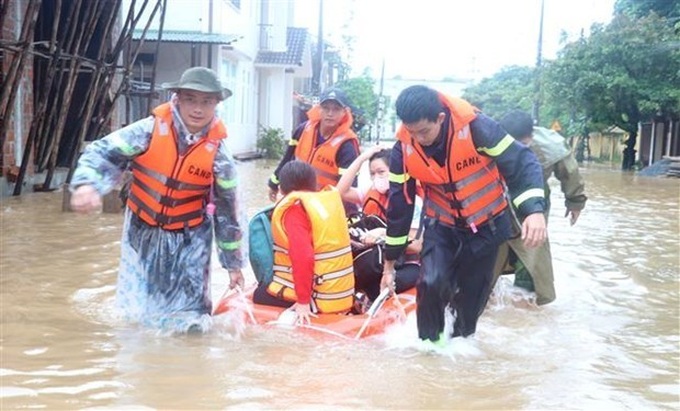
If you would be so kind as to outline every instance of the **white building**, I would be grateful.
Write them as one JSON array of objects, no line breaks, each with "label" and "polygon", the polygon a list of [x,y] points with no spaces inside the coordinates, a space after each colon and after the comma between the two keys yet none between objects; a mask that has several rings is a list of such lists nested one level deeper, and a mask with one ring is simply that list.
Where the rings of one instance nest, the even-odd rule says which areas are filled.
[{"label": "white building", "polygon": [[[306,29],[291,27],[294,16],[295,0],[168,0],[159,45],[160,15],[158,11],[145,35],[142,26],[135,29],[133,48],[130,55],[134,59],[135,45],[142,43],[136,59],[133,77],[142,83],[135,83],[142,91],[151,82],[154,62],[156,66],[154,84],[158,87],[161,83],[177,80],[185,69],[199,65],[210,67],[216,71],[225,85],[232,90],[233,96],[221,104],[218,113],[225,120],[229,134],[228,144],[235,154],[255,151],[259,126],[283,129],[287,138],[293,129],[293,94],[296,84],[301,84],[311,76],[312,69],[310,37]],[[129,117],[132,122],[146,115],[146,98],[143,92],[130,101]],[[160,92],[156,104],[168,98],[167,93]],[[128,8],[131,0],[125,0],[123,10]]]}]

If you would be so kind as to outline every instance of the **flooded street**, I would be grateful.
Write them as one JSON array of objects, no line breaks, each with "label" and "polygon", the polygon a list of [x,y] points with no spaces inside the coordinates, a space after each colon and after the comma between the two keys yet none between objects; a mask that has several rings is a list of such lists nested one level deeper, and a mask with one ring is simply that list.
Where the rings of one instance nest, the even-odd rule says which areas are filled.
[{"label": "flooded street", "polygon": [[[557,301],[540,309],[513,306],[510,277],[502,277],[495,300],[481,318],[474,338],[454,341],[434,353],[418,343],[414,317],[380,337],[356,342],[297,333],[291,329],[245,327],[239,318],[216,316],[214,329],[208,335],[166,336],[120,322],[113,307],[123,215],[101,214],[86,216],[61,212],[62,193],[40,193],[2,200],[0,258],[0,409],[327,409],[680,409],[680,218],[679,213],[680,179],[640,177],[614,170],[591,167],[583,169],[589,201],[576,226],[570,227],[564,215],[563,199],[557,181],[551,181],[553,192],[549,231],[555,268]],[[249,217],[267,203],[266,181],[274,165],[260,160],[240,164],[240,179]],[[229,275],[213,261],[214,299],[223,293]]]}]

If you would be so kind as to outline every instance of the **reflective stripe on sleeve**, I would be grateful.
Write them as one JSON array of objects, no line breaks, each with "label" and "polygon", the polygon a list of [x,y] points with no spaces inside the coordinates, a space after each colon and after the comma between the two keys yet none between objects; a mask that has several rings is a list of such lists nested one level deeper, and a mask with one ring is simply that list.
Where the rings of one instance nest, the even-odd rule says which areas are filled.
[{"label": "reflective stripe on sleeve", "polygon": [[531,198],[545,198],[544,189],[534,188],[526,191],[521,194],[514,199],[513,198],[513,203],[516,208],[519,208],[522,203],[527,200]]},{"label": "reflective stripe on sleeve", "polygon": [[497,157],[503,153],[515,140],[513,137],[506,133],[506,136],[494,147],[489,148],[485,147],[479,147],[478,150],[479,152],[483,152],[487,154],[492,157]]},{"label": "reflective stripe on sleeve", "polygon": [[274,184],[278,185],[279,184],[279,180],[275,174],[272,174],[270,178],[270,181]]},{"label": "reflective stripe on sleeve", "polygon": [[124,154],[127,155],[135,155],[135,148],[129,144],[122,138],[117,131],[110,136],[110,140],[112,144]]},{"label": "reflective stripe on sleeve", "polygon": [[403,184],[407,182],[410,178],[409,174],[408,173],[400,174],[395,174],[390,172],[389,175],[388,180],[391,182],[399,184]]},{"label": "reflective stripe on sleeve", "polygon": [[224,189],[231,189],[235,188],[237,184],[237,180],[235,179],[231,179],[229,180],[217,178],[216,181],[219,186]]},{"label": "reflective stripe on sleeve", "polygon": [[297,146],[298,144],[298,140],[292,139],[290,141],[289,139],[288,145],[291,146]]},{"label": "reflective stripe on sleeve", "polygon": [[385,243],[386,245],[395,246],[399,246],[404,245],[407,243],[408,239],[408,235],[403,235],[405,236],[395,237],[386,236]]},{"label": "reflective stripe on sleeve", "polygon": [[239,249],[241,244],[240,240],[231,242],[225,241],[219,241],[217,242],[217,246],[221,249],[227,251],[233,251]]}]

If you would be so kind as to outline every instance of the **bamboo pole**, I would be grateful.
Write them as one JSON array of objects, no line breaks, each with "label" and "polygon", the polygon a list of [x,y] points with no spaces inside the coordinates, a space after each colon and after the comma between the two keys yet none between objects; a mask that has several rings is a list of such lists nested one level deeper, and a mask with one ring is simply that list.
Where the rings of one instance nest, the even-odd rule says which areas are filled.
[{"label": "bamboo pole", "polygon": [[[134,63],[139,53],[144,42],[143,40],[158,10],[161,6],[161,0],[156,0],[156,5],[152,11],[142,33],[142,39],[132,53],[131,48],[127,47],[126,59],[126,64],[123,71],[128,75],[132,72]],[[112,99],[112,101],[116,101],[125,89],[124,84],[126,82],[121,82]],[[136,24],[141,16],[141,11],[131,26],[130,33],[133,31]],[[131,34],[127,34],[126,38],[131,42]],[[144,7],[145,7],[149,0],[144,0]],[[118,51],[122,51],[122,46]]]},{"label": "bamboo pole", "polygon": [[[89,135],[99,134],[101,128],[110,117],[112,113],[115,102],[125,87],[125,81],[121,81],[120,85],[110,100],[111,104],[106,105],[108,100],[104,96],[107,91],[111,90],[114,78],[115,62],[117,62],[122,52],[129,49],[127,42],[131,42],[132,38],[130,34],[139,20],[149,1],[145,0],[137,16],[133,13],[135,1],[132,1],[125,26],[129,32],[122,31],[111,56],[111,60],[112,64],[109,75],[105,76],[105,80],[98,89],[98,96],[93,99],[92,111],[99,114],[97,122],[93,124],[88,131]],[[73,156],[71,160],[67,181],[70,182],[76,167],[77,160],[79,153],[79,149],[82,145],[87,134],[81,133],[78,144],[78,150],[72,153]],[[145,33],[158,10],[161,0],[157,0],[157,4],[152,11],[147,24],[144,30]],[[131,71],[133,61],[127,60],[128,64],[123,69],[124,76],[128,76]]]},{"label": "bamboo pole", "polygon": [[5,27],[4,22],[5,22],[5,18],[9,9],[9,1],[5,0],[4,0],[0,2],[0,28]]},{"label": "bamboo pole", "polygon": [[47,65],[45,82],[37,89],[38,97],[35,101],[39,102],[37,107],[34,111],[34,117],[29,136],[30,139],[37,139],[35,153],[34,157],[39,161],[39,155],[44,149],[44,143],[46,139],[43,133],[38,134],[38,131],[44,128],[43,124],[46,118],[46,113],[50,95],[52,90],[58,62],[61,60],[62,48],[57,45],[57,34],[59,30],[62,10],[62,0],[57,0],[55,7],[55,17],[52,25],[52,29],[49,46],[49,50],[51,54]]},{"label": "bamboo pole", "polygon": [[[149,94],[147,100],[147,113],[151,113],[153,97],[155,93],[156,66],[157,64],[160,46],[162,38],[164,26],[165,14],[167,7],[167,0],[163,0],[159,29],[157,41],[155,47],[155,56],[152,69],[152,75],[149,87]],[[212,25],[212,15],[210,15],[211,23]]]},{"label": "bamboo pole", "polygon": [[[49,157],[46,177],[43,186],[43,190],[49,190],[56,166],[61,141],[64,131],[66,121],[71,108],[71,104],[80,69],[82,63],[82,59],[72,59],[70,71],[66,88],[64,102],[62,106],[57,125],[51,144],[51,153]],[[87,2],[86,9],[83,22],[86,22],[86,27],[79,32],[76,44],[74,48],[76,55],[85,54],[92,38],[100,15],[101,6],[106,4],[103,2]]]},{"label": "bamboo pole", "polygon": [[[50,91],[52,86],[56,71],[56,67],[61,55],[61,48],[57,46],[57,35],[61,13],[61,0],[57,0],[56,7],[56,13],[52,28],[52,34],[49,45],[49,49],[52,53],[46,69],[46,79],[36,91],[38,94],[37,98],[38,104],[34,110],[34,114],[26,144],[24,148],[24,158],[22,165],[28,162],[29,155],[39,129],[45,118],[46,109],[48,104]],[[23,174],[18,181],[23,184]],[[38,146],[36,143],[36,153]]]},{"label": "bamboo pole", "polygon": [[[88,28],[83,29],[82,24],[70,23],[81,9],[82,0],[70,2],[71,10],[66,16],[66,34],[61,36],[63,41],[57,40],[58,29],[53,27],[53,39],[50,43],[50,53],[28,50],[32,54],[49,59],[46,87],[42,90],[41,107],[44,100],[44,107],[36,113],[26,145],[18,182],[13,195],[19,195],[30,157],[32,145],[41,138],[42,150],[34,162],[40,167],[48,167],[48,174],[43,187],[49,188],[56,165],[57,154],[64,144],[69,145],[69,182],[79,153],[79,148],[87,135],[96,134],[110,117],[116,100],[124,90],[125,82],[121,82],[113,94],[113,98],[106,98],[107,91],[111,90],[118,69],[117,62],[120,57],[120,53],[132,40],[132,34],[150,0],[144,0],[138,14],[134,12],[136,1],[132,0],[125,26],[113,49],[115,53],[110,53],[110,63],[103,63],[103,43],[110,40],[110,34],[118,11],[122,4],[121,0],[109,0],[102,2],[86,2],[103,4],[100,10],[106,10],[111,1],[115,1],[113,8],[116,12],[109,14],[108,27],[104,31],[97,60],[89,59],[79,54],[87,51],[99,19],[99,13],[85,12],[90,17],[79,20],[90,23]],[[92,68],[91,86],[86,97],[87,104],[78,112],[78,118],[83,121],[78,137],[72,141],[61,142],[75,84],[79,70],[82,66]],[[161,0],[157,0],[156,5],[144,29],[144,36],[160,6]],[[121,68],[124,78],[130,75],[133,59]],[[138,55],[142,41],[134,50],[134,59]],[[17,47],[16,52],[27,51],[25,47]],[[57,13],[61,13],[63,8],[60,2]],[[87,40],[83,42],[83,38],[87,33]],[[64,47],[57,47],[60,42]],[[95,118],[99,121],[89,121]]]},{"label": "bamboo pole", "polygon": [[34,162],[37,166],[37,171],[41,173],[47,165],[47,160],[50,151],[49,149],[57,121],[57,115],[62,105],[61,101],[63,94],[62,86],[66,72],[66,67],[71,58],[75,58],[74,47],[77,17],[79,13],[80,0],[70,3],[69,11],[65,14],[66,18],[64,22],[65,32],[61,40],[61,53],[64,57],[56,60],[55,71],[56,76],[46,97],[49,105],[48,111],[39,126],[36,136],[36,148],[34,158]]},{"label": "bamboo pole", "polygon": [[[112,30],[122,4],[122,0],[115,0],[103,33],[102,34],[98,50],[98,60],[100,63],[92,77],[89,90],[92,90],[88,95],[87,101],[84,107],[84,111],[80,117],[83,125],[77,138],[73,140],[73,143],[70,148],[68,161],[69,167],[66,182],[70,182],[81,150],[80,149],[86,137],[90,134],[92,128],[92,118],[96,104],[103,95],[106,90],[101,87],[103,77],[104,73],[110,71],[110,66],[104,59],[107,49],[106,44],[110,42],[110,38]],[[115,60],[112,65],[115,69]],[[114,73],[110,73],[111,78]]]},{"label": "bamboo pole", "polygon": [[[20,51],[15,55],[10,63],[10,67],[0,92],[0,148],[4,153],[4,144],[6,139],[7,129],[14,104],[17,90],[20,85],[27,54],[27,50],[30,46],[30,41],[37,19],[40,8],[41,0],[30,0],[27,6],[19,42],[22,46]],[[6,5],[2,8],[4,14],[9,6]]]}]

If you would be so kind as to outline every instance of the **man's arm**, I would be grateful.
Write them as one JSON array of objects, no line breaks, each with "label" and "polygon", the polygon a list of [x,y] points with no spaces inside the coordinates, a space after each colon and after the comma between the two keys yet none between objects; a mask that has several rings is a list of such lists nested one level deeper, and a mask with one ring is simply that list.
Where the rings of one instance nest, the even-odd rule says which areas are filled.
[{"label": "man's arm", "polygon": [[101,205],[102,196],[110,192],[121,180],[122,174],[127,168],[129,161],[147,150],[151,137],[154,125],[154,117],[148,117],[114,132],[99,140],[92,142],[85,150],[79,159],[77,167],[70,183],[72,209],[77,212],[89,212],[98,209]]},{"label": "man's arm", "polygon": [[535,155],[528,147],[518,142],[504,131],[499,124],[481,113],[470,125],[474,142],[479,152],[490,157],[495,160],[500,173],[504,178],[509,189],[512,203],[523,219],[521,237],[527,247],[536,247],[544,241],[547,235],[544,213],[546,206],[544,195],[544,185],[542,168]]},{"label": "man's arm", "polygon": [[223,268],[228,269],[230,276],[230,287],[243,286],[243,278],[241,271],[245,264],[245,259],[242,240],[243,235],[241,222],[246,220],[241,206],[237,188],[238,181],[235,163],[225,141],[221,140],[215,157],[213,169],[215,178],[213,187],[215,210],[215,219],[214,228],[219,260]]},{"label": "man's arm", "polygon": [[271,192],[278,193],[278,188],[279,182],[278,177],[280,170],[284,165],[293,160],[295,156],[295,152],[299,139],[306,124],[306,122],[304,122],[297,127],[288,143],[288,146],[284,155],[280,162],[268,181],[268,186]]},{"label": "man's arm", "polygon": [[363,195],[355,188],[351,185],[356,185],[357,177],[363,163],[370,159],[371,156],[384,148],[381,146],[374,146],[363,151],[347,168],[341,176],[336,187],[341,195],[343,200],[357,204],[361,204]]},{"label": "man's arm", "polygon": [[546,206],[544,195],[544,185],[542,169],[534,153],[526,146],[518,142],[504,131],[500,125],[481,113],[470,125],[474,143],[480,153],[493,158],[508,187],[512,201],[522,217],[535,213],[542,213]]},{"label": "man's arm", "polygon": [[409,178],[404,169],[401,144],[400,142],[396,142],[391,152],[389,181],[390,179],[389,198],[389,202],[387,212],[387,231],[385,249],[385,260],[395,261],[402,253],[407,246],[408,238],[414,211],[415,185],[415,179]]},{"label": "man's arm", "polygon": [[314,271],[314,256],[313,239],[311,233],[311,224],[307,215],[301,204],[295,204],[287,210],[283,217],[283,224],[289,239],[291,245],[288,251],[292,266],[292,273],[294,281],[295,292],[297,297],[297,303],[308,306],[311,301]]},{"label": "man's arm", "polygon": [[585,192],[585,183],[582,175],[579,173],[578,164],[571,153],[568,156],[555,164],[553,171],[555,176],[560,182],[562,191],[565,197],[566,216],[570,216],[570,221],[572,225],[576,223],[581,211],[585,206],[587,199]]},{"label": "man's arm", "polygon": [[118,183],[130,160],[146,151],[150,142],[154,124],[154,117],[147,117],[118,130],[104,137],[89,144],[78,160],[78,165],[69,185],[73,188],[84,185],[92,185],[100,195],[104,195],[111,191]]},{"label": "man's arm", "polygon": [[[339,169],[339,176],[342,177],[348,170],[351,166],[354,161],[359,157],[360,153],[357,140],[350,140],[346,141],[340,146],[336,155],[336,163]],[[357,184],[356,173],[352,181],[351,186],[356,188]]]}]

